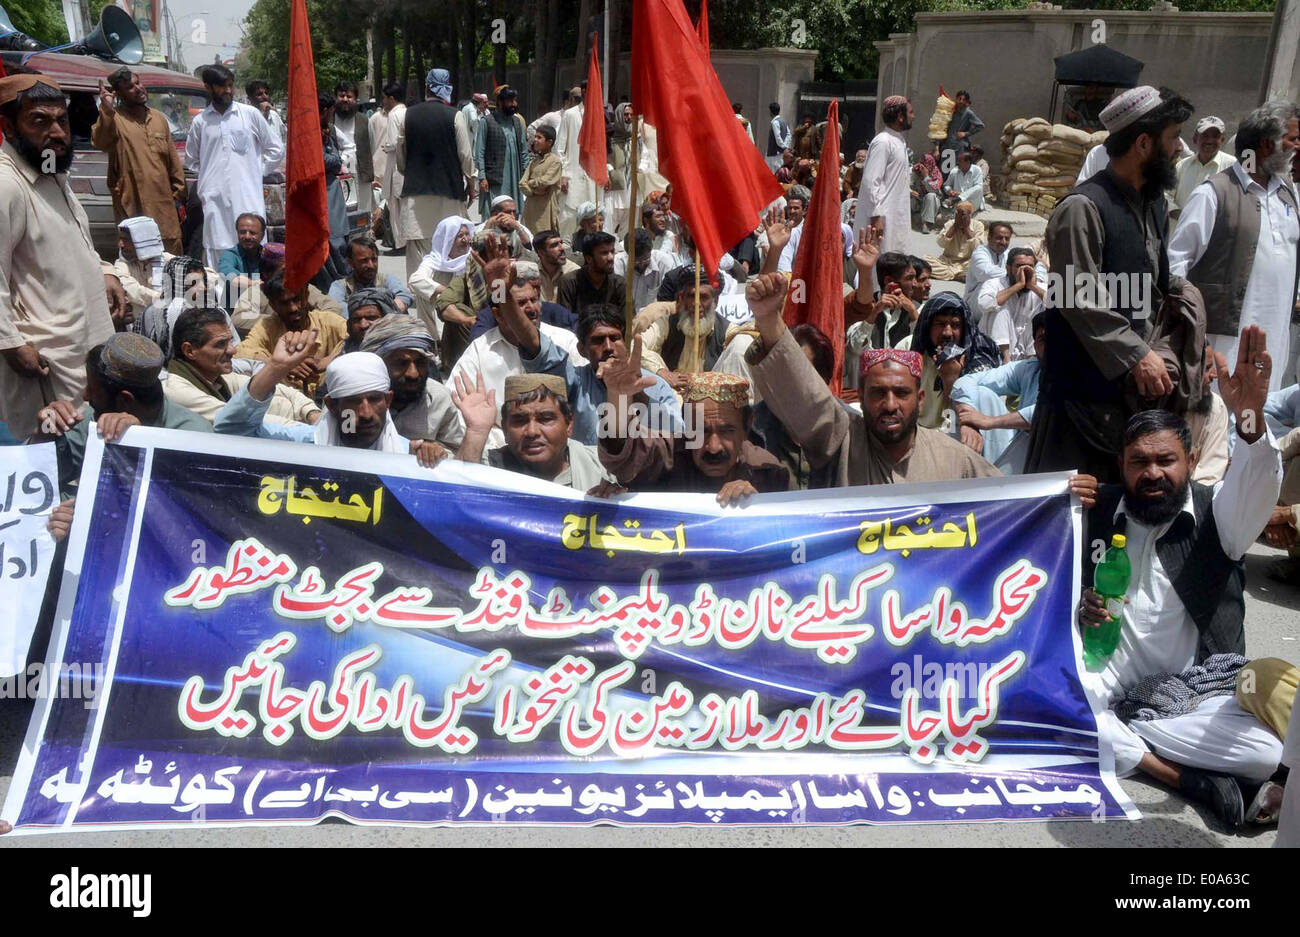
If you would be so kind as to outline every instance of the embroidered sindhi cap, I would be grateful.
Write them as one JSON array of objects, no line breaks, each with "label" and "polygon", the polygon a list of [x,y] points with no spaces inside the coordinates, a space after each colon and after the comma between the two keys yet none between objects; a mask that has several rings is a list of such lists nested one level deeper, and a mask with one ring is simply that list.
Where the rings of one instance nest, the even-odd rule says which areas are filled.
[{"label": "embroidered sindhi cap", "polygon": [[1156,108],[1161,104],[1160,92],[1152,86],[1138,86],[1122,93],[1112,100],[1101,112],[1100,118],[1106,130],[1113,134],[1122,130]]},{"label": "embroidered sindhi cap", "polygon": [[750,386],[748,381],[733,375],[720,372],[704,372],[691,375],[689,384],[683,393],[683,403],[697,402],[708,399],[742,408],[750,404]]}]

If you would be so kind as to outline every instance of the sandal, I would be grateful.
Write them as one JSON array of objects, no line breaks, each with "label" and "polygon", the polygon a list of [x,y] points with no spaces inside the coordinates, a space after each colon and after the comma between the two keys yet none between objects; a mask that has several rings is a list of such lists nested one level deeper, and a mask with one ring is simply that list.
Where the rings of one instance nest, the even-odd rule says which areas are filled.
[{"label": "sandal", "polygon": [[1284,787],[1270,780],[1265,782],[1260,788],[1244,813],[1243,823],[1262,826],[1273,825],[1277,823],[1283,798]]}]

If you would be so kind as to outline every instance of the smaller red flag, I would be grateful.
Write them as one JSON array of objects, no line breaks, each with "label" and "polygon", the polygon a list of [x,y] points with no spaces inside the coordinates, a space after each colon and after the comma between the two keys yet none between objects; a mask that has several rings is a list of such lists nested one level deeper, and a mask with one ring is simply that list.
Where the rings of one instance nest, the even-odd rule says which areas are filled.
[{"label": "smaller red flag", "polygon": [[602,187],[608,184],[607,153],[605,131],[604,98],[599,61],[597,57],[596,45],[593,41],[588,73],[584,115],[579,138],[579,161],[584,171],[597,185]]},{"label": "smaller red flag", "polygon": [[710,50],[709,25],[708,21],[707,0],[701,0],[701,4],[699,18],[697,24],[697,31],[704,49],[707,58],[709,54]]},{"label": "smaller red flag", "polygon": [[799,246],[793,265],[790,288],[783,313],[784,322],[790,327],[806,322],[817,326],[830,340],[834,348],[835,360],[831,391],[839,396],[845,344],[843,304],[844,248],[839,199],[840,171],[838,101],[831,101],[827,118],[827,129],[811,199],[803,223]]},{"label": "smaller red flag", "polygon": [[288,81],[288,134],[286,159],[285,226],[285,256],[284,279],[287,290],[296,290],[305,284],[321,269],[329,254],[328,207],[319,108],[310,32],[305,0],[292,0],[291,12]]}]

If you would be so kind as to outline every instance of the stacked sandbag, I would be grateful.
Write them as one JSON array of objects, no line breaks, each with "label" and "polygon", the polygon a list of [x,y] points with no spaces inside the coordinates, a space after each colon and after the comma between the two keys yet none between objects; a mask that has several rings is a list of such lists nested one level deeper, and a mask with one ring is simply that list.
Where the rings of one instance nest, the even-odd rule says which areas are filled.
[{"label": "stacked sandbag", "polygon": [[949,97],[943,90],[941,85],[935,109],[929,121],[928,138],[933,141],[946,141],[948,128],[951,121],[955,106],[955,100]]},{"label": "stacked sandbag", "polygon": [[1056,204],[1074,185],[1088,151],[1107,137],[1106,130],[1090,133],[1061,124],[1050,125],[1043,117],[1015,119],[1006,124],[1001,137],[1003,185],[1002,189],[1007,205],[1011,210],[1050,215]]}]

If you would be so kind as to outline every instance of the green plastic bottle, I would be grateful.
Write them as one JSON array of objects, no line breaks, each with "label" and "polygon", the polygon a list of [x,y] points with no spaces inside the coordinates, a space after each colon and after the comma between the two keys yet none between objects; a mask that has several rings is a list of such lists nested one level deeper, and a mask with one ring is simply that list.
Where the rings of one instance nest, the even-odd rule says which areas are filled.
[{"label": "green plastic bottle", "polygon": [[1103,560],[1096,568],[1094,580],[1094,589],[1103,599],[1110,617],[1108,621],[1096,626],[1085,626],[1083,630],[1083,642],[1085,662],[1090,669],[1098,669],[1106,663],[1118,646],[1125,598],[1131,578],[1131,568],[1126,550],[1126,537],[1121,534],[1114,534]]}]

